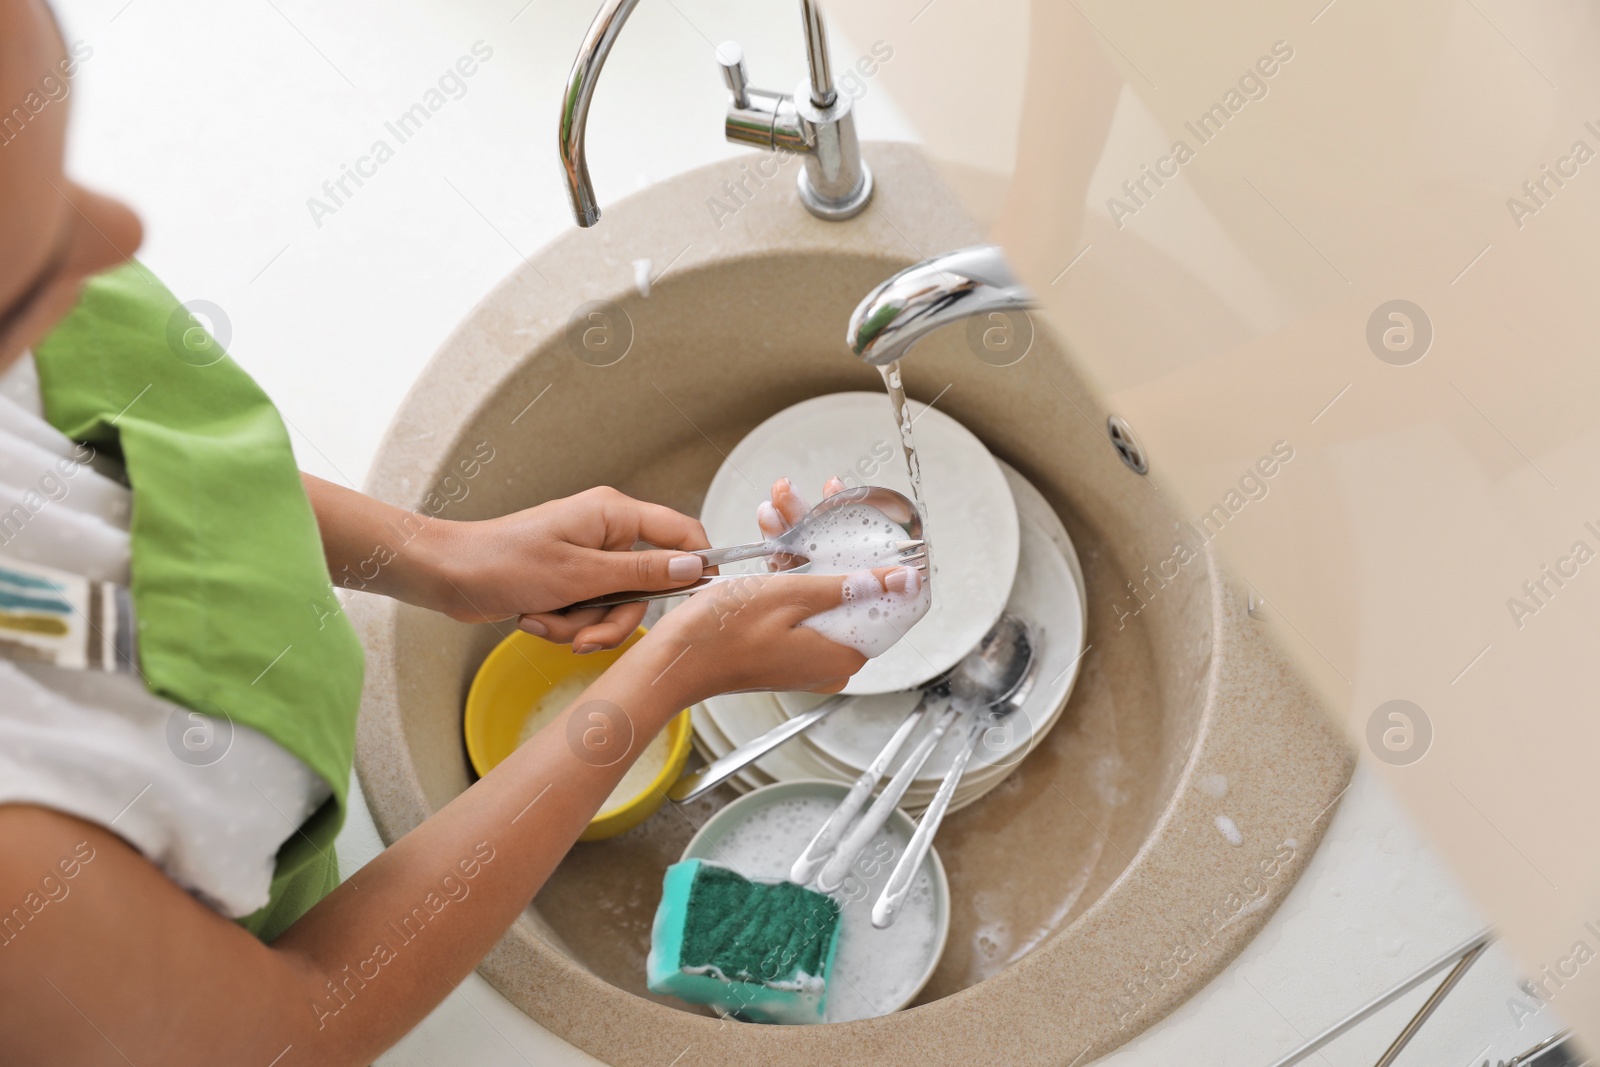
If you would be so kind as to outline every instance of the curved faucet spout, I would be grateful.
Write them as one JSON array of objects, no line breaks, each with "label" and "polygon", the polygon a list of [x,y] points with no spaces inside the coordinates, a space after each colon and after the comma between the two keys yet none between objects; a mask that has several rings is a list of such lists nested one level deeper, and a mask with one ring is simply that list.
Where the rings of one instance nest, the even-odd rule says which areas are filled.
[{"label": "curved faucet spout", "polygon": [[593,226],[601,216],[586,162],[585,137],[589,105],[602,68],[615,41],[639,0],[606,0],[590,27],[576,57],[563,93],[559,129],[559,153],[570,202],[578,225],[584,227]]},{"label": "curved faucet spout", "polygon": [[943,325],[989,311],[1022,309],[1034,306],[1033,297],[1015,279],[998,245],[978,245],[937,256],[900,271],[870,292],[850,316],[846,340],[855,356],[874,366],[884,366],[901,358],[918,340]]}]

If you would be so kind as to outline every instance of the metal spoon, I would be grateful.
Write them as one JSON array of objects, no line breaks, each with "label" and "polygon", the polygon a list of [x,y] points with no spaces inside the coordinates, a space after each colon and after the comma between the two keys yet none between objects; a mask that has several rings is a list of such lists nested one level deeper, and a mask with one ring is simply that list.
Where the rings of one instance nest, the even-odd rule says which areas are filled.
[{"label": "metal spoon", "polygon": [[847,794],[813,838],[791,869],[791,880],[804,887],[819,873],[837,849],[850,823],[866,804],[890,764],[938,697],[949,694],[948,682],[951,672],[947,671],[928,685],[917,705],[905,718],[866,769],[856,780]]},{"label": "metal spoon", "polygon": [[945,776],[872,910],[872,921],[875,928],[882,929],[892,925],[910,890],[914,877],[927,853],[984,730],[1004,720],[1021,708],[1034,688],[1042,658],[1036,654],[1038,641],[1025,627],[1017,639],[1012,661],[1004,666],[1011,682],[1003,695],[986,706],[972,705],[973,719],[965,742]]},{"label": "metal spoon", "polygon": [[[697,550],[692,553],[701,557],[707,570],[726,564],[764,556],[785,555],[803,560],[807,558],[804,549],[818,521],[831,513],[845,508],[861,506],[875,510],[904,531],[906,537],[886,543],[884,565],[911,565],[926,570],[927,557],[922,518],[911,500],[895,490],[877,486],[862,486],[842,491],[826,498],[790,529],[777,537],[730,547]],[[682,587],[661,591],[625,591],[588,599],[569,606],[566,611],[595,607],[605,607],[685,595],[710,585],[757,577],[749,574],[707,576]],[[810,567],[809,561],[795,567],[781,568],[781,573],[805,573]]]},{"label": "metal spoon", "polygon": [[833,512],[851,507],[864,506],[875,510],[904,531],[904,541],[921,543],[923,538],[923,521],[914,503],[904,495],[894,490],[877,486],[860,486],[834,494],[824,499],[787,531],[777,537],[726,548],[699,550],[695,553],[703,558],[707,568],[758,557],[782,554],[806,558],[804,547],[819,521]]},{"label": "metal spoon", "polygon": [[[844,834],[833,854],[816,874],[817,887],[827,893],[843,884],[858,856],[879,832],[957,717],[966,710],[977,712],[1006,699],[1027,676],[1035,657],[1028,625],[1021,617],[1006,611],[973,650],[956,665],[947,681],[952,703],[905,760],[864,816]],[[798,862],[791,875],[802,884]]]}]

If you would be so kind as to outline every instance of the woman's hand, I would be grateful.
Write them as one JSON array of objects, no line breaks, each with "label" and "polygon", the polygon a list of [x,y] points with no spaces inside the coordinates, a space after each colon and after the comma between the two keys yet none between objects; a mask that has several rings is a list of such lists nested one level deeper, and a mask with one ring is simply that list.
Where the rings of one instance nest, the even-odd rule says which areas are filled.
[{"label": "woman's hand", "polygon": [[[586,652],[617,645],[633,633],[646,607],[636,604],[557,615],[553,612],[582,599],[633,589],[658,591],[690,584],[702,576],[702,560],[689,551],[710,547],[700,522],[671,509],[632,499],[612,488],[597,488],[498,518],[467,523],[418,515],[311,476],[302,475],[320,530],[331,574],[337,585],[385,594],[471,623],[521,617],[521,628]],[[654,550],[632,551],[641,540],[658,547]]]},{"label": "woman's hand", "polygon": [[[569,642],[580,652],[615,647],[628,637],[642,620],[647,605],[635,604],[603,609],[586,609],[558,614],[548,610],[524,610],[518,626],[522,629],[554,641]],[[699,557],[667,552],[627,552],[634,542],[625,538],[599,547],[622,550],[594,553],[594,573],[603,573],[608,567],[620,577],[620,583],[575,595],[561,604],[631,588],[656,592],[688,584],[701,576]],[[600,489],[552,503],[566,505],[585,503],[585,509],[574,507],[566,517],[565,535],[590,545],[600,530],[588,524],[595,512],[586,499],[597,493],[599,506],[607,503],[656,523],[654,528],[633,538],[667,548],[694,549],[710,547],[701,524],[668,509],[635,501],[608,489]],[[777,538],[812,510],[785,477],[774,484],[771,499],[758,507],[757,523],[763,538]],[[540,507],[505,518],[471,525],[480,528],[530,521]],[[795,567],[801,560],[782,553],[767,558],[768,570],[779,571]],[[844,490],[844,484],[835,477],[824,486],[824,497]],[[680,575],[671,574],[673,560],[679,561]],[[466,621],[476,621],[476,617],[455,614]],[[628,573],[629,565],[640,568],[638,573]],[[625,519],[612,524],[620,529]],[[683,526],[692,523],[692,532]]]},{"label": "woman's hand", "polygon": [[[755,690],[804,690],[826,693],[838,692],[868,659],[852,647],[837,643],[802,623],[841,605],[855,576],[767,574],[709,586],[666,614],[623,660],[638,653],[666,666],[651,684],[673,693],[675,707],[685,707],[719,693]],[[897,565],[869,572],[888,595],[915,598],[921,587],[921,575],[915,568]]]},{"label": "woman's hand", "polygon": [[[691,584],[703,575],[703,560],[689,551],[710,547],[700,522],[664,506],[638,501],[608,487],[601,487],[495,519],[451,524],[440,533],[448,540],[449,561],[440,565],[449,588],[440,590],[438,609],[461,621],[474,622],[519,617],[519,628],[553,641],[570,642],[579,653],[617,646],[635,631],[647,607],[642,603],[556,614],[557,610],[587,598],[629,590],[660,591]],[[633,550],[641,541],[658,547],[647,550]]]}]

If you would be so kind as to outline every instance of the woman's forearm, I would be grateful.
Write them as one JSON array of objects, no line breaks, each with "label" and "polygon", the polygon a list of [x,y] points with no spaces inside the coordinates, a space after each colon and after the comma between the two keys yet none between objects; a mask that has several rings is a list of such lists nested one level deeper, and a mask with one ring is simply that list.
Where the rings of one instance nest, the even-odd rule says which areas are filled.
[{"label": "woman's forearm", "polygon": [[333,583],[337,586],[379,593],[426,606],[437,604],[445,595],[442,562],[454,522],[406,510],[302,472],[301,478],[314,511]]},{"label": "woman's forearm", "polygon": [[540,888],[647,743],[679,709],[683,699],[667,684],[652,685],[671,660],[653,645],[641,644],[591,687],[570,709],[490,774],[367,865],[279,939],[273,949],[305,958],[331,985],[303,1008],[316,1033],[361,1063],[400,1037],[477,964]]},{"label": "woman's forearm", "polygon": [[[135,1063],[243,1062],[242,1053],[286,1067],[296,1064],[366,1064],[411,1028],[473,968],[532,898],[650,739],[692,695],[671,684],[677,649],[647,639],[632,649],[566,712],[492,772],[353,875],[268,947],[201,906],[134,853],[95,827],[104,858],[85,865],[68,899],[0,955],[0,1047],[10,1034],[35,1032],[38,1012],[67,1026],[77,1009]],[[9,854],[49,858],[85,826],[53,813],[59,840],[29,843],[30,822],[7,819],[19,809],[0,808],[0,846]],[[29,1053],[40,1063],[85,1063],[101,1038],[77,1021],[82,1043],[54,1038]],[[0,891],[19,896],[28,886],[26,862],[15,878],[0,872]]]}]

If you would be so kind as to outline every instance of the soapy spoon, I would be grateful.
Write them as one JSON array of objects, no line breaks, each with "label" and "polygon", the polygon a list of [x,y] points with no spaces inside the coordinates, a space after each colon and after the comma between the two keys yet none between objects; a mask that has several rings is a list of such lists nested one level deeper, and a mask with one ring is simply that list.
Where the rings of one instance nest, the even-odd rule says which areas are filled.
[{"label": "soapy spoon", "polygon": [[[927,569],[927,557],[922,518],[911,500],[895,490],[876,486],[863,486],[842,491],[826,498],[791,528],[777,537],[730,547],[699,550],[689,553],[701,557],[707,570],[730,563],[766,556],[782,555],[806,560],[805,548],[822,518],[844,508],[863,506],[879,512],[888,521],[900,527],[906,537],[885,543],[885,557],[881,565],[909,565]],[[688,585],[664,591],[625,591],[581,601],[570,606],[567,611],[593,607],[606,607],[685,595],[712,584],[749,578],[749,574],[708,576]],[[780,573],[805,573],[810,565],[809,561],[798,566],[781,569]]]},{"label": "soapy spoon", "polygon": [[1033,690],[1042,658],[1036,654],[1038,642],[1032,633],[1025,629],[1018,636],[1020,650],[1011,667],[1021,667],[1011,672],[1012,682],[1007,693],[986,707],[980,705],[973,707],[973,718],[966,740],[945,776],[872,910],[871,917],[874,928],[883,929],[893,924],[948,809],[956,789],[985,730],[1003,721],[1021,708]]},{"label": "soapy spoon", "polygon": [[904,540],[894,544],[897,549],[923,546],[923,521],[913,502],[898,491],[878,486],[861,486],[834,494],[824,499],[788,530],[776,537],[727,548],[699,550],[694,553],[703,557],[707,569],[747,559],[782,554],[803,558],[808,557],[804,547],[823,518],[839,510],[859,506],[871,507],[904,531]]},{"label": "soapy spoon", "polygon": [[[1006,611],[973,650],[957,664],[944,687],[951,697],[950,705],[905,760],[864,816],[842,834],[832,855],[815,875],[818,889],[829,893],[842,885],[859,855],[883,827],[920,771],[961,713],[970,709],[975,715],[1006,700],[1026,680],[1035,660],[1035,645],[1026,622],[1018,615]],[[836,828],[837,832],[871,792],[869,785],[856,797],[861,778],[841,805],[841,811],[855,796],[857,808],[846,813]],[[820,852],[819,841],[814,839],[802,859]],[[799,862],[791,872],[793,879],[802,884],[800,868]],[[897,747],[905,741],[898,731],[889,743]],[[889,763],[882,752],[872,766]],[[923,714],[926,702],[912,713],[913,718]]]}]

